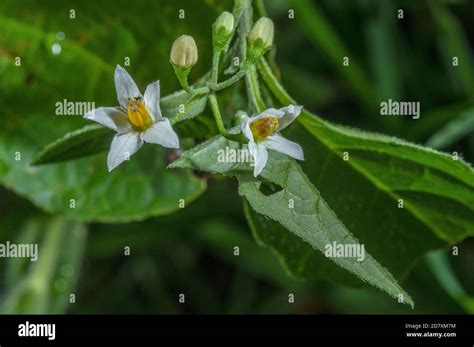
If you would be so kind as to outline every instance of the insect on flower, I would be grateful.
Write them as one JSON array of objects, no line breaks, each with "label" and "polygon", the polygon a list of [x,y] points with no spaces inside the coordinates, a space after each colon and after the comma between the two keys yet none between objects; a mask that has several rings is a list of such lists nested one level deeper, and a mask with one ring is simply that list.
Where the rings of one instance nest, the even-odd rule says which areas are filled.
[{"label": "insect on flower", "polygon": [[172,128],[168,118],[162,117],[159,103],[160,95],[160,85],[158,81],[148,85],[143,96],[131,76],[121,66],[117,65],[114,76],[116,90],[119,103],[118,107],[100,107],[85,114],[84,118],[94,121],[117,132],[111,144],[107,160],[108,170],[111,171],[136,152],[141,148],[144,142],[156,144],[169,148],[179,148],[179,140],[177,135]]}]

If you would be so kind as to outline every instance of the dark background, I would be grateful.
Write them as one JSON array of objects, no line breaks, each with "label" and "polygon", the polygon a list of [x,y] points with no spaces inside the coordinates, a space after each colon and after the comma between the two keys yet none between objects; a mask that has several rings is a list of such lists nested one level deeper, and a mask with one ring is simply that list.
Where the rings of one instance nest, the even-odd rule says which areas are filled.
[{"label": "dark background", "polygon": [[[119,224],[92,223],[77,225],[61,220],[61,212],[46,213],[38,199],[31,203],[25,186],[30,185],[46,195],[67,180],[74,180],[86,168],[57,165],[64,176],[53,176],[38,183],[28,180],[13,183],[7,175],[6,158],[17,148],[27,148],[31,155],[66,132],[87,124],[81,117],[54,117],[54,104],[62,99],[95,101],[96,105],[114,105],[113,67],[130,56],[131,66],[127,67],[141,88],[157,79],[161,81],[163,96],[179,88],[168,60],[171,43],[180,34],[193,34],[199,48],[199,62],[192,72],[192,78],[203,75],[211,67],[211,25],[221,10],[232,10],[232,1],[26,1],[2,0],[0,7],[0,107],[2,120],[0,143],[0,240],[40,240],[40,248],[50,251],[50,263],[34,267],[28,260],[0,259],[0,292],[2,313],[404,313],[474,313],[474,299],[458,293],[474,293],[474,241],[468,238],[460,246],[463,251],[456,257],[448,257],[443,252],[419,260],[403,285],[416,301],[415,309],[400,305],[384,293],[369,287],[352,288],[321,282],[302,282],[289,276],[271,251],[256,244],[248,228],[234,181],[215,177],[208,179],[208,191],[183,210],[138,222]],[[474,161],[474,75],[472,49],[474,34],[474,3],[470,1],[444,1],[346,0],[296,1],[265,1],[267,15],[274,20],[276,48],[269,54],[277,61],[283,83],[299,102],[325,119],[391,135],[451,152],[458,151],[468,161]],[[378,102],[389,99],[421,102],[421,118],[380,116]],[[357,69],[345,70],[339,57],[346,55]],[[228,96],[224,112],[235,112],[232,96]],[[61,230],[57,240],[45,237],[56,228]],[[51,54],[54,43],[63,46],[60,55]],[[16,56],[22,56],[21,69],[11,64]],[[460,65],[454,69],[451,58],[459,55]],[[186,305],[178,302],[179,293],[186,294]],[[68,303],[66,296],[75,293],[75,304]],[[179,9],[185,9],[186,19],[178,19]],[[233,256],[233,247],[240,246],[240,256]],[[289,293],[295,294],[295,303],[288,303]],[[295,19],[287,18],[290,9],[295,10]],[[403,9],[403,19],[397,19],[397,9]],[[70,9],[76,10],[76,19],[69,18]],[[444,135],[446,125],[455,136]],[[124,247],[130,247],[130,256],[124,255]],[[105,161],[105,154],[99,154],[97,161]],[[65,38],[61,40],[57,32],[64,32]]]}]

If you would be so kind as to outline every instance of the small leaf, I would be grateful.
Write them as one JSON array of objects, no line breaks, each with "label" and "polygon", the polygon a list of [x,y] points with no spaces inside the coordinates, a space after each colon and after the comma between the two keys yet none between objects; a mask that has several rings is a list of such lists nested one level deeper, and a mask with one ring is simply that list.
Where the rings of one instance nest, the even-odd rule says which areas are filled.
[{"label": "small leaf", "polygon": [[170,118],[171,122],[174,123],[180,122],[184,120],[188,120],[198,116],[203,112],[206,107],[207,103],[207,96],[197,96],[189,98],[188,94],[185,94],[186,98],[181,97],[181,92],[178,92],[179,97],[173,98],[173,102],[166,100],[162,102],[162,110],[163,114]]},{"label": "small leaf", "polygon": [[[267,164],[260,177],[254,178],[251,173],[252,168],[249,163],[232,163],[219,161],[219,154],[224,150],[243,150],[246,146],[218,136],[184,153],[171,167],[190,168],[236,176],[239,182],[239,192],[249,203],[256,212],[262,214],[279,223],[317,250],[323,253],[327,250],[328,245],[349,245],[353,247],[361,247],[357,239],[351,234],[324,200],[297,163],[293,159],[270,150]],[[330,259],[338,265],[354,274],[362,280],[413,306],[413,302],[409,295],[400,287],[390,273],[366,252],[362,260],[355,257],[331,257]],[[261,190],[262,186],[270,181],[283,189],[268,195]],[[293,208],[289,207],[289,199],[293,199]]]},{"label": "small leaf", "polygon": [[[163,115],[169,118],[174,123],[173,119],[179,117],[180,121],[182,120],[194,118],[203,112],[207,104],[207,94],[196,95],[192,95],[184,90],[180,90],[165,96],[160,99],[160,107]],[[193,85],[193,88],[203,87],[208,79],[208,72],[199,81]]]},{"label": "small leaf", "polygon": [[46,146],[33,160],[31,164],[34,165],[39,165],[49,163],[60,162],[78,158],[97,153],[108,149],[115,133],[109,129],[99,125],[89,125],[72,132],[68,133],[63,137]]}]

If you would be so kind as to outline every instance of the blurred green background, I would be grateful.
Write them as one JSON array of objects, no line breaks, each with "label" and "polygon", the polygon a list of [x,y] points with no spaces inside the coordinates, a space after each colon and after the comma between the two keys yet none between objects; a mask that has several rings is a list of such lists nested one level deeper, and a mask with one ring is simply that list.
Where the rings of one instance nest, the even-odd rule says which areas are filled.
[{"label": "blurred green background", "polygon": [[[66,133],[88,123],[79,116],[55,116],[55,103],[64,99],[75,101],[94,101],[97,106],[116,104],[113,76],[114,67],[130,57],[128,70],[142,88],[160,78],[163,96],[179,89],[168,59],[171,44],[180,34],[193,34],[199,47],[200,61],[191,74],[194,79],[209,71],[211,56],[211,25],[221,10],[232,10],[232,1],[78,1],[29,1],[1,0],[0,5],[0,104],[2,123],[0,131],[0,242],[39,242],[41,258],[36,264],[24,259],[0,259],[0,307],[3,313],[383,313],[474,313],[474,275],[474,239],[468,239],[459,244],[459,256],[446,256],[451,252],[437,251],[419,261],[402,286],[416,301],[415,310],[370,287],[351,288],[322,282],[308,283],[290,277],[273,253],[255,242],[245,219],[235,181],[193,174],[168,177],[163,187],[153,187],[164,200],[152,218],[136,213],[130,219],[144,221],[116,224],[88,223],[103,214],[105,189],[110,195],[130,194],[138,199],[142,199],[148,183],[130,168],[125,168],[127,188],[119,186],[120,174],[105,177],[105,154],[65,164],[54,164],[35,177],[35,167],[24,175],[18,167],[9,167],[17,151],[25,163],[45,145]],[[301,104],[329,120],[391,135],[451,152],[457,151],[469,162],[474,162],[474,70],[473,65],[474,1],[318,0],[255,1],[256,14],[266,14],[275,21],[276,48],[270,54],[278,66],[283,83]],[[378,104],[387,99],[421,102],[421,117],[418,121],[407,117],[380,117]],[[82,182],[81,177],[95,174],[87,217],[79,215],[66,207],[70,198],[84,194],[92,182]],[[224,96],[225,112],[232,113],[238,109],[238,94],[230,93]],[[155,151],[136,154],[138,166],[149,169],[144,160]],[[352,69],[344,69],[340,56],[349,56]],[[176,201],[181,195],[186,197],[186,208],[180,210]],[[179,293],[187,295],[185,305],[178,302]],[[459,66],[452,67],[452,56],[459,56]],[[102,179],[108,180],[105,188],[95,184]],[[295,294],[295,303],[288,303],[288,294]],[[60,52],[53,55],[53,45],[60,45]],[[15,57],[21,57],[21,66],[15,66]],[[240,255],[234,256],[234,246],[239,246]],[[129,198],[130,206],[140,203]],[[186,18],[178,18],[182,8]],[[396,17],[403,8],[403,19]],[[127,246],[131,255],[124,255]],[[197,199],[207,185],[207,191]]]}]

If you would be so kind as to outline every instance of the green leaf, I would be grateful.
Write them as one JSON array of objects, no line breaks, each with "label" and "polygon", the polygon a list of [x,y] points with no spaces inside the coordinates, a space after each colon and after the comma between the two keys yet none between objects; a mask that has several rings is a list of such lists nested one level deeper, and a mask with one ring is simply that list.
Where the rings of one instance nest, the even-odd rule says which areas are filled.
[{"label": "green leaf", "polygon": [[[318,188],[328,203],[347,227],[396,278],[404,277],[417,259],[427,251],[458,242],[474,233],[474,170],[462,160],[454,160],[452,156],[391,137],[362,131],[329,123],[304,110],[298,119],[301,125],[294,124],[285,134],[303,145],[306,161],[301,164],[311,180]],[[283,104],[297,104],[277,81],[266,63],[262,61],[259,65],[259,71],[276,98]]]},{"label": "green leaf", "polygon": [[[334,242],[338,244],[359,245],[358,241],[347,229],[327,204],[296,162],[292,159],[270,150],[267,164],[259,178],[254,178],[250,173],[252,169],[249,163],[238,163],[220,162],[219,157],[220,151],[227,149],[238,150],[246,146],[218,136],[186,152],[176,161],[172,163],[171,167],[190,168],[236,176],[239,182],[239,192],[249,203],[256,212],[262,214],[279,223],[317,250],[324,253],[327,246]],[[362,280],[380,289],[397,298],[403,298],[403,302],[413,305],[412,299],[403,290],[389,272],[365,252],[365,258],[361,261],[353,257],[335,257],[329,258],[338,265],[354,274]],[[264,194],[262,189],[270,181],[282,189],[269,195]],[[294,204],[294,208],[289,207],[291,198]]]},{"label": "green leaf", "polygon": [[436,148],[444,148],[450,145],[468,135],[474,132],[474,108],[472,108],[462,112],[458,117],[448,123],[432,135],[426,144],[431,147]]},{"label": "green leaf", "polygon": [[[468,38],[458,18],[448,9],[446,5],[436,2],[429,2],[428,5],[434,22],[438,29],[436,33],[437,41],[439,50],[442,57],[442,61],[445,65],[446,71],[452,76],[452,86],[459,91],[462,91],[467,97],[472,99],[472,95],[474,91],[474,67],[472,60],[471,46]],[[456,57],[460,63],[453,70],[453,58]]]},{"label": "green leaf", "polygon": [[196,117],[202,113],[206,107],[207,103],[207,95],[202,96],[190,97],[186,93],[182,97],[183,92],[179,92],[175,95],[172,95],[173,97],[169,99],[162,100],[161,104],[163,114],[170,118],[172,123],[180,122],[186,120]]},{"label": "green leaf", "polygon": [[[202,42],[201,59],[211,59],[212,49],[206,49],[209,25],[215,19],[216,9],[203,1],[197,1],[186,5],[187,10],[201,14],[181,22],[163,20],[156,22],[156,13],[177,12],[185,2],[173,3],[161,0],[148,4],[137,4],[131,7],[124,1],[104,12],[102,4],[76,3],[74,7],[82,22],[80,26],[68,16],[70,5],[59,3],[51,7],[30,2],[26,12],[16,5],[14,1],[8,0],[0,2],[0,45],[8,47],[8,54],[0,54],[0,101],[3,125],[0,129],[0,184],[29,200],[36,206],[48,212],[64,215],[75,220],[123,222],[171,213],[178,209],[180,198],[188,203],[200,195],[206,187],[205,182],[188,173],[170,172],[166,170],[168,152],[159,149],[158,145],[146,145],[126,163],[108,174],[105,153],[62,164],[33,167],[29,165],[36,155],[48,144],[70,132],[74,132],[86,125],[94,124],[83,119],[81,114],[62,116],[54,114],[55,104],[64,100],[75,102],[94,102],[97,107],[117,105],[113,74],[116,64],[124,65],[124,57],[129,57],[132,64],[126,67],[143,93],[149,83],[160,80],[162,96],[171,92],[179,86],[168,62],[170,44],[176,37],[176,31],[187,32],[191,29],[196,40]],[[55,145],[53,153],[43,152],[40,162],[68,159],[72,152],[77,159],[81,150],[87,149],[87,154],[106,149],[106,138],[88,138],[91,142],[79,147],[60,142]],[[199,64],[193,71],[193,75],[200,76],[206,73],[206,64]],[[52,47],[55,43],[61,46],[60,54],[52,54]],[[70,199],[76,199],[76,208],[70,208]],[[63,41],[57,37],[58,30],[65,34]],[[21,66],[15,66],[15,57],[21,58]],[[169,116],[168,103],[163,109],[163,114]],[[118,19],[127,17],[127,27]],[[104,145],[94,146],[95,141]],[[165,103],[170,99],[165,96]]]},{"label": "green leaf", "polygon": [[74,159],[104,151],[108,149],[115,133],[112,131],[100,125],[89,125],[75,131],[67,133],[66,135],[45,147],[33,160],[31,164],[34,165],[42,165],[40,164],[59,162]]},{"label": "green leaf", "polygon": [[[32,167],[28,164],[36,151],[31,146],[29,141],[19,139],[13,143],[8,142],[4,135],[0,133],[0,142],[4,144],[0,149],[0,183],[22,196],[27,198],[40,208],[51,213],[59,213],[72,219],[81,221],[124,222],[135,220],[142,220],[148,217],[167,214],[178,210],[180,198],[188,203],[200,196],[205,190],[207,183],[188,172],[171,172],[166,169],[167,162],[166,151],[158,145],[145,144],[130,160],[111,172],[107,172],[106,163],[106,153],[61,164]],[[20,160],[15,160],[16,152],[21,154]]]},{"label": "green leaf", "polygon": [[287,229],[281,224],[255,212],[250,206],[248,202],[244,200],[244,209],[245,215],[254,237],[260,245],[272,249],[289,274],[298,279],[303,279],[309,281],[321,279],[335,283],[353,286],[359,286],[362,282],[345,270],[329,260],[321,252],[315,252],[311,245],[303,240],[293,233],[289,233]]}]

